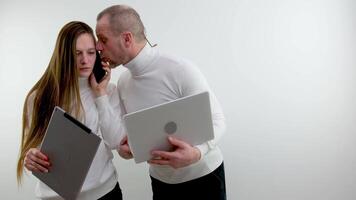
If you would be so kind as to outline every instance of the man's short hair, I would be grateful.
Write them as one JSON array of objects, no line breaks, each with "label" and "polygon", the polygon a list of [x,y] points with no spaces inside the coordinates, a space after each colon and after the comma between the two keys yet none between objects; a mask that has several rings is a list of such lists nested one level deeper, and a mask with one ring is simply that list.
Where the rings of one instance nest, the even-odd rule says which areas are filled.
[{"label": "man's short hair", "polygon": [[130,32],[134,35],[135,39],[139,42],[142,41],[146,39],[145,34],[145,29],[140,17],[138,13],[132,8],[128,6],[124,5],[115,5],[105,9],[101,12],[99,13],[97,17],[97,21],[101,19],[102,17],[107,15],[109,18],[109,22],[112,30],[114,34],[119,34],[126,31]]}]

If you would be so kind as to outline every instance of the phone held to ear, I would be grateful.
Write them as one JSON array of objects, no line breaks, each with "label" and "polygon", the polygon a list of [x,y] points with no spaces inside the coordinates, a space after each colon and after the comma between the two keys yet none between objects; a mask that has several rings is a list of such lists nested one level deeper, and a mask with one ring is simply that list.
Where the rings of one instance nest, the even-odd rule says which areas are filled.
[{"label": "phone held to ear", "polygon": [[95,63],[93,69],[93,73],[96,79],[96,80],[98,83],[101,82],[104,77],[107,73],[103,68],[101,62],[101,60],[100,55],[98,51],[96,51],[96,58]]}]

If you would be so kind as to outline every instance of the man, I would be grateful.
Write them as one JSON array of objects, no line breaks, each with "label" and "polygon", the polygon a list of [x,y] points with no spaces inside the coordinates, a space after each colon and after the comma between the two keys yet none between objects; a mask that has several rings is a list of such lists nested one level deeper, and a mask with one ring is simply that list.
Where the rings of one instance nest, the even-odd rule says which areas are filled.
[{"label": "man", "polygon": [[[116,5],[103,10],[97,17],[96,33],[98,38],[97,48],[101,53],[103,60],[109,63],[110,67],[115,67],[122,64],[127,70],[119,77],[118,86],[123,112],[129,113],[179,98],[205,91],[209,91],[211,101],[215,140],[196,146],[192,146],[182,141],[169,136],[169,142],[176,147],[173,152],[155,151],[151,154],[156,158],[149,161],[153,195],[153,200],[164,199],[226,199],[224,168],[222,153],[216,145],[225,130],[225,119],[217,100],[200,71],[192,64],[185,60],[164,54],[148,45],[144,31],[144,27],[139,15],[134,9],[123,5]],[[119,153],[125,159],[133,158],[126,138],[121,143]]]}]

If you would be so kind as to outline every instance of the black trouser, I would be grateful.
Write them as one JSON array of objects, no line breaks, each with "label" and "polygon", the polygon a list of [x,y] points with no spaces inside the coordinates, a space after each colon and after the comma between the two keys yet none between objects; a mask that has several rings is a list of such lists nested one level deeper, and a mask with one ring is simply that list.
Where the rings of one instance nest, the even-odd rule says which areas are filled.
[{"label": "black trouser", "polygon": [[168,184],[151,177],[151,182],[153,194],[153,200],[215,200],[226,200],[225,175],[223,162],[218,168],[209,174],[199,178],[187,182],[176,184]]},{"label": "black trouser", "polygon": [[112,191],[111,189],[111,191],[100,198],[97,200],[122,200],[122,193],[119,185],[118,182]]}]

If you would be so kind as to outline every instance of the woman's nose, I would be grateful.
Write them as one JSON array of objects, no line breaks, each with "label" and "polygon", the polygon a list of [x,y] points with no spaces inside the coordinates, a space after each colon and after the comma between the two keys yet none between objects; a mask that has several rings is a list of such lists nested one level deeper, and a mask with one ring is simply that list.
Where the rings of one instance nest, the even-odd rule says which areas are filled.
[{"label": "woman's nose", "polygon": [[90,57],[86,54],[83,54],[81,61],[82,64],[84,64],[88,62],[88,57]]}]

